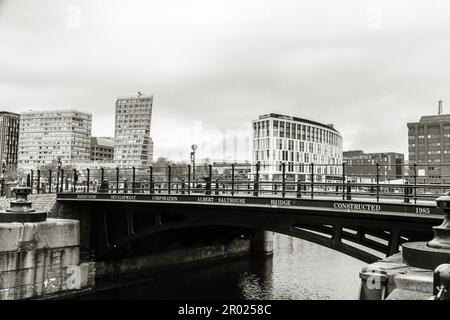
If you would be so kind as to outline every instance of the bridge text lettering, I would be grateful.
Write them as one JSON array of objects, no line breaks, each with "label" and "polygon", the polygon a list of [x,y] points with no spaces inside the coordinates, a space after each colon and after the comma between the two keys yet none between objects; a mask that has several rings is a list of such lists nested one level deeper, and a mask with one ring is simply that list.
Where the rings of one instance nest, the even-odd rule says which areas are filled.
[{"label": "bridge text lettering", "polygon": [[136,200],[136,196],[119,195],[111,195],[111,199],[114,200]]},{"label": "bridge text lettering", "polygon": [[153,195],[152,200],[157,201],[177,201],[178,199],[177,197],[171,196],[154,196]]},{"label": "bridge text lettering", "polygon": [[77,195],[77,199],[95,199],[97,198],[96,195]]},{"label": "bridge text lettering", "polygon": [[218,198],[218,202],[221,203],[240,204],[246,204],[245,199],[235,198]]},{"label": "bridge text lettering", "polygon": [[271,205],[282,206],[292,206],[292,201],[290,200],[271,200],[270,203]]},{"label": "bridge text lettering", "polygon": [[333,207],[336,209],[356,210],[367,211],[381,211],[381,205],[369,204],[346,203],[334,203]]},{"label": "bridge text lettering", "polygon": [[431,212],[430,208],[416,208],[416,213],[419,214],[430,214]]}]

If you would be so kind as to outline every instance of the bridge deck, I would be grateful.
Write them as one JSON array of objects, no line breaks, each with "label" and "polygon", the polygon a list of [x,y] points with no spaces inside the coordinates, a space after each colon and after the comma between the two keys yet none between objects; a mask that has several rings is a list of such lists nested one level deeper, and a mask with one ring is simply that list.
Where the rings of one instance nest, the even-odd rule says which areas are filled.
[{"label": "bridge deck", "polygon": [[361,213],[398,214],[416,216],[430,215],[443,216],[442,212],[436,207],[436,202],[432,201],[418,200],[416,204],[412,203],[405,203],[400,199],[382,199],[378,202],[373,198],[359,198],[351,200],[342,200],[342,197],[318,196],[313,199],[292,197],[288,196],[284,197],[277,197],[244,195],[234,196],[224,194],[220,195],[190,194],[191,195],[177,193],[173,194],[163,193],[151,194],[137,193],[58,193],[57,198],[60,201],[100,201],[137,202],[183,203],[210,204],[219,205],[260,206],[276,208],[281,207],[299,209],[356,212]]}]

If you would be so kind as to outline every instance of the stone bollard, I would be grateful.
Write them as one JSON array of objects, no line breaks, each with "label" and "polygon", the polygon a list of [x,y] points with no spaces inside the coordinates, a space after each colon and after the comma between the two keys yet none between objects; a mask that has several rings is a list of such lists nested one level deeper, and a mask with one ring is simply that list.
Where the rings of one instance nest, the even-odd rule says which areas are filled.
[{"label": "stone bollard", "polygon": [[435,269],[433,279],[433,293],[435,300],[450,300],[450,264],[442,264]]},{"label": "stone bollard", "polygon": [[24,186],[14,187],[13,191],[16,195],[16,200],[10,201],[10,208],[2,211],[0,211],[0,222],[41,222],[46,220],[47,216],[47,212],[37,211],[32,208],[32,202],[27,199],[28,196],[31,192],[31,188]]},{"label": "stone bollard", "polygon": [[437,206],[445,215],[443,223],[441,225],[433,227],[434,235],[433,239],[427,242],[409,242],[402,244],[403,259],[408,265],[424,269],[433,270],[442,264],[450,262],[450,220],[449,216],[450,212],[450,193],[447,194],[436,199]]},{"label": "stone bollard", "polygon": [[450,221],[449,217],[450,211],[450,192],[447,195],[439,197],[440,198],[436,199],[437,205],[445,214],[444,222],[439,226],[433,227],[434,233],[434,238],[430,241],[429,241],[427,245],[432,248],[450,250]]},{"label": "stone bollard", "polygon": [[373,270],[366,267],[362,269],[359,275],[361,280],[361,285],[359,297],[359,300],[383,300],[386,298],[387,278],[386,273],[380,270]]}]

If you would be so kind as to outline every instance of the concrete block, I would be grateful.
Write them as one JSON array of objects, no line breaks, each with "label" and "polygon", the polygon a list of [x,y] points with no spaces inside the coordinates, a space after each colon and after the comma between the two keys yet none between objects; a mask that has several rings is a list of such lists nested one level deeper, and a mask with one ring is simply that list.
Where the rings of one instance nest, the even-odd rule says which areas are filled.
[{"label": "concrete block", "polygon": [[22,224],[18,223],[0,223],[0,252],[3,253],[3,252],[18,251],[19,247],[20,237],[22,229]]},{"label": "concrete block", "polygon": [[27,250],[64,247],[78,246],[80,242],[79,220],[59,219],[48,219],[44,222],[34,223],[0,223],[0,252]]},{"label": "concrete block", "polygon": [[34,289],[34,296],[39,297],[43,295],[44,293],[44,283],[42,282],[37,282],[36,284],[35,282]]},{"label": "concrete block", "polygon": [[30,268],[28,269],[22,269],[2,272],[0,275],[0,289],[34,284],[35,282],[35,278],[36,268]]},{"label": "concrete block", "polygon": [[16,265],[16,269],[24,269],[31,268],[35,267],[36,251],[34,250],[27,250],[25,251],[21,251],[17,252]]},{"label": "concrete block", "polygon": [[429,300],[433,296],[431,295],[426,293],[410,290],[400,289],[396,289],[385,299],[388,300]]},{"label": "concrete block", "polygon": [[14,299],[18,300],[19,299],[26,299],[35,296],[35,290],[34,292],[35,285],[33,284],[29,284],[25,285],[17,286],[14,288]]},{"label": "concrete block", "polygon": [[17,252],[13,251],[14,252],[4,252],[0,253],[0,272],[12,270],[14,270],[16,267]]},{"label": "concrete block", "polygon": [[44,282],[43,294],[45,295],[55,293],[61,290],[61,285],[62,283],[61,278],[62,274],[61,272],[57,273],[50,271],[49,271]]},{"label": "concrete block", "polygon": [[397,289],[407,290],[425,293],[429,294],[431,296],[433,293],[433,272],[429,271],[429,272],[418,274],[412,273],[408,274],[398,275],[394,278],[395,285]]},{"label": "concrete block", "polygon": [[63,247],[78,246],[80,242],[79,220],[59,219],[52,219],[48,218],[46,222],[42,223],[36,223],[36,228],[35,237],[37,241],[37,249],[46,248],[58,248]]},{"label": "concrete block", "polygon": [[74,247],[69,247],[63,248],[62,253],[61,263],[61,267],[64,268],[73,265],[79,265],[80,261],[80,250],[78,246]]},{"label": "concrete block", "polygon": [[14,293],[15,287],[11,288],[0,289],[0,300],[14,300]]}]

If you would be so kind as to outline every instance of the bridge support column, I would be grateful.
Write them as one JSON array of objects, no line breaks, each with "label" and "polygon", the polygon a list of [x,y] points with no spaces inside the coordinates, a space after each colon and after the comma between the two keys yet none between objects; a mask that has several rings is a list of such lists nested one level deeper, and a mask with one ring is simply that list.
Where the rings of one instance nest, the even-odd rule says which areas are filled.
[{"label": "bridge support column", "polygon": [[90,290],[95,284],[95,271],[93,262],[80,263],[80,234],[79,221],[67,219],[47,219],[44,211],[44,219],[39,219],[43,217],[31,207],[32,203],[26,199],[30,192],[30,188],[19,187],[14,190],[18,198],[16,201],[11,202],[11,208],[0,212],[0,300],[13,300],[45,297],[50,296],[54,297],[78,290]]},{"label": "bridge support column", "polygon": [[254,230],[253,235],[252,233],[251,248],[252,252],[257,253],[268,255],[274,254],[273,253],[273,232],[262,230]]}]

